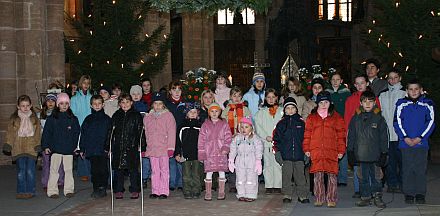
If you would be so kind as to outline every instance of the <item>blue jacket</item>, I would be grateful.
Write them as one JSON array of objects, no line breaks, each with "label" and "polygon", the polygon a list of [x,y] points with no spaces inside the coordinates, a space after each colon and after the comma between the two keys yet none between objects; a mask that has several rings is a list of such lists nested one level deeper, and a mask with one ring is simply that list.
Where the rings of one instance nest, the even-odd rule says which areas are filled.
[{"label": "blue jacket", "polygon": [[134,107],[136,111],[141,112],[147,113],[148,111],[148,105],[141,100],[142,101],[134,101],[133,106]]},{"label": "blue jacket", "polygon": [[66,155],[73,155],[75,150],[77,147],[80,130],[80,126],[77,117],[73,116],[69,117],[66,112],[61,112],[59,113],[54,113],[47,118],[43,132],[41,144],[43,150],[49,148],[52,153],[56,153]]},{"label": "blue jacket", "polygon": [[169,99],[168,98],[165,102],[165,105],[169,111],[173,114],[174,117],[176,122],[176,126],[178,127],[182,124],[185,117],[186,116],[184,112],[185,104],[183,101],[181,101],[177,103]]},{"label": "blue jacket", "polygon": [[[424,148],[428,149],[429,147],[428,143],[429,137],[432,133],[435,127],[434,118],[434,104],[432,100],[427,98],[423,95],[414,102],[411,99],[407,97],[399,99],[396,104],[396,108],[393,122],[395,131],[397,133],[399,140],[399,148]],[[408,138],[416,138],[418,137],[422,139],[421,143],[411,147],[405,143],[404,138]]]},{"label": "blue jacket", "polygon": [[78,119],[80,126],[83,122],[86,117],[90,114],[91,114],[90,100],[92,96],[88,90],[86,95],[84,95],[83,91],[79,91],[71,98],[71,102],[70,107],[73,112],[73,113]]},{"label": "blue jacket", "polygon": [[302,145],[304,137],[305,123],[299,114],[295,114],[291,116],[285,115],[277,124],[273,134],[274,145],[273,149],[275,152],[280,151],[283,160],[294,161],[304,161],[304,154]]},{"label": "blue jacket", "polygon": [[100,156],[104,155],[104,149],[106,146],[108,134],[111,130],[112,125],[111,118],[105,114],[103,109],[99,111],[92,110],[92,114],[88,115],[84,121],[81,127],[80,147],[80,151],[85,153],[86,157],[96,156]]},{"label": "blue jacket", "polygon": [[258,94],[255,92],[254,87],[251,87],[247,93],[243,96],[243,101],[247,101],[248,105],[249,110],[250,109],[252,115],[253,121],[260,107],[259,104],[260,99],[263,105],[265,98],[265,91],[262,91]]}]

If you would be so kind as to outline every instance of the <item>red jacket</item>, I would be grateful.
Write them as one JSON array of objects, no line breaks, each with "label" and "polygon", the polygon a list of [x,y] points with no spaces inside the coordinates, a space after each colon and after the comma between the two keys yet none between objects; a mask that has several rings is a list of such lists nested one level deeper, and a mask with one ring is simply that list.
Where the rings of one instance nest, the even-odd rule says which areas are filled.
[{"label": "red jacket", "polygon": [[[354,115],[356,111],[356,109],[360,107],[360,99],[362,92],[357,91],[352,94],[352,95],[348,97],[345,103],[345,111],[344,115],[345,127],[347,130],[351,120],[351,119]],[[376,104],[379,109],[381,108],[380,103],[378,98],[376,96]]]},{"label": "red jacket", "polygon": [[313,113],[308,116],[306,122],[303,145],[304,152],[310,152],[311,164],[310,173],[323,172],[338,174],[338,154],[344,154],[346,147],[346,133],[344,121],[340,115],[335,111],[329,114],[326,118],[322,119],[317,113]]}]

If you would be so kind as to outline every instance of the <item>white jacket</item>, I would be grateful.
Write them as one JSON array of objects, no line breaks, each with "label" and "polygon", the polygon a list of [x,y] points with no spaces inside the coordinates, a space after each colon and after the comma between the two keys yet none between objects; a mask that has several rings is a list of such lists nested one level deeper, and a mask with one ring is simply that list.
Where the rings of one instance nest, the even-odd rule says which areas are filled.
[{"label": "white jacket", "polygon": [[406,96],[406,92],[403,88],[400,82],[392,86],[388,85],[388,89],[380,94],[379,99],[381,107],[382,115],[385,119],[388,127],[389,129],[389,133],[390,137],[389,141],[398,141],[398,138],[393,126],[394,115],[396,107],[396,103],[398,99],[403,98]]}]

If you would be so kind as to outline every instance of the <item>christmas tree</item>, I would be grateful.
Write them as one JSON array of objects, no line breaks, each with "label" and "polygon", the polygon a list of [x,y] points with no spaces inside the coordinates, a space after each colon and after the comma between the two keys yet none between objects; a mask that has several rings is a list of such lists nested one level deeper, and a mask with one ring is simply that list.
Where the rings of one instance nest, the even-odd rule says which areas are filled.
[{"label": "christmas tree", "polygon": [[116,82],[121,84],[126,87],[134,83],[138,83],[141,78],[146,77],[151,77],[160,72],[166,63],[171,43],[169,35],[164,34],[165,26],[159,26],[156,30],[144,29],[144,23],[150,8],[148,1],[138,0],[121,1],[121,0],[102,0],[98,1],[93,1],[92,9],[90,14],[85,14],[78,17],[71,17],[71,22],[77,31],[79,37],[73,38],[65,38],[66,55],[73,66],[74,73],[74,77],[78,77],[83,74],[87,74],[91,75],[94,86],[103,84],[110,85]]}]

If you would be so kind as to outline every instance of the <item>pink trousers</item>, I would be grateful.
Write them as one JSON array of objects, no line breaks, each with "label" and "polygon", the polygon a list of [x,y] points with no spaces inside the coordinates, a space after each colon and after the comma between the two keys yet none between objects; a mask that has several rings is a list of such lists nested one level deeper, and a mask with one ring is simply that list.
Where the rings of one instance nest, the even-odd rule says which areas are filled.
[{"label": "pink trousers", "polygon": [[151,171],[151,176],[152,194],[161,195],[169,195],[169,159],[166,155],[162,157],[150,157]]}]

